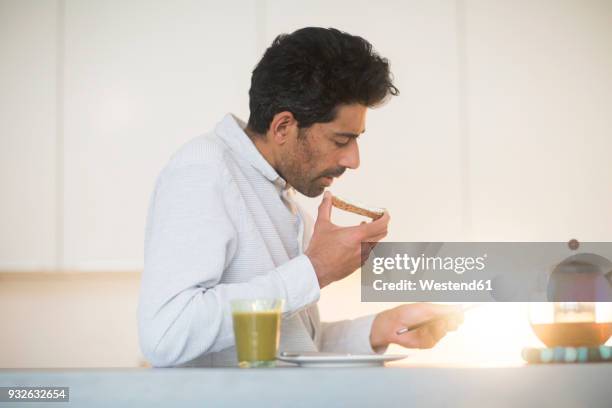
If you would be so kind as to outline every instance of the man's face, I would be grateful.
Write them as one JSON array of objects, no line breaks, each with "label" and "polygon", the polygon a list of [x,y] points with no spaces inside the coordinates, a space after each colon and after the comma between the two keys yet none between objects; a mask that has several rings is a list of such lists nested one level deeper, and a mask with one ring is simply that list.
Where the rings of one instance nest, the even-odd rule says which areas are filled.
[{"label": "man's face", "polygon": [[324,189],[332,184],[333,178],[341,176],[347,168],[356,169],[359,165],[359,152],[356,138],[365,131],[365,120],[367,107],[359,104],[352,104],[339,107],[335,121],[324,123],[317,123],[306,129],[299,129],[282,147],[278,164],[280,174],[291,186],[301,193],[309,197],[315,197],[323,193]]}]

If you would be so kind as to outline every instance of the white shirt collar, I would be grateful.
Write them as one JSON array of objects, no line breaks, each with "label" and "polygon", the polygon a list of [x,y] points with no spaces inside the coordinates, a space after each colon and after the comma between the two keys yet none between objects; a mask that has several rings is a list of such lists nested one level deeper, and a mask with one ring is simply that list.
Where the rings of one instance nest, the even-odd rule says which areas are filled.
[{"label": "white shirt collar", "polygon": [[216,133],[223,139],[226,144],[259,171],[281,191],[287,187],[287,183],[276,171],[258,150],[252,141],[244,131],[246,125],[242,120],[228,112],[224,117],[217,125],[215,129]]}]

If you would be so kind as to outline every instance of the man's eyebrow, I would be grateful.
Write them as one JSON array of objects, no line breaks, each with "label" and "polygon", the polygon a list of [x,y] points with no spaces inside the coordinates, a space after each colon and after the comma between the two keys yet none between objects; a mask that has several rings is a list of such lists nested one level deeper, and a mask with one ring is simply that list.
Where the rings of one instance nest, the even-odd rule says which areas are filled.
[{"label": "man's eyebrow", "polygon": [[[350,132],[334,132],[334,134],[340,136],[344,136],[354,138],[356,138],[360,136],[360,134],[358,134]],[[364,130],[360,133],[365,133],[365,128]]]}]

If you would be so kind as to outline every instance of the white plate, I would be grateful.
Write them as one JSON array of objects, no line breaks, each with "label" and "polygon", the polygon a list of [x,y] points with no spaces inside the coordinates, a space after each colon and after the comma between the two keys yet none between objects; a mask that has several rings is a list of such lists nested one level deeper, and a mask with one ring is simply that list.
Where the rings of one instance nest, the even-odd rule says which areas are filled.
[{"label": "white plate", "polygon": [[367,355],[345,354],[314,352],[293,353],[283,352],[277,358],[282,361],[297,364],[302,367],[360,367],[382,366],[386,362],[401,360],[407,357],[406,355]]}]

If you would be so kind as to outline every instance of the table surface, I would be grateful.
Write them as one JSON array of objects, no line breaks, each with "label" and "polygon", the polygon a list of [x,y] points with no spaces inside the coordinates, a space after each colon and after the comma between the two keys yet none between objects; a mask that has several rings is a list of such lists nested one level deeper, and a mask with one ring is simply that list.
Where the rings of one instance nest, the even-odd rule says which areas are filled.
[{"label": "table surface", "polygon": [[[0,386],[70,386],[70,403],[24,403],[17,406],[30,407],[159,407],[163,406],[182,407],[239,406],[243,407],[274,406],[309,407],[411,406],[426,407],[519,407],[523,406],[586,407],[612,407],[612,363],[596,364],[544,365],[504,368],[381,367],[343,368],[308,368],[228,369],[212,368],[123,369],[50,369],[0,370]],[[0,408],[9,404],[0,403]]]}]

